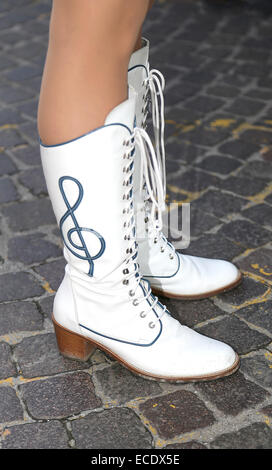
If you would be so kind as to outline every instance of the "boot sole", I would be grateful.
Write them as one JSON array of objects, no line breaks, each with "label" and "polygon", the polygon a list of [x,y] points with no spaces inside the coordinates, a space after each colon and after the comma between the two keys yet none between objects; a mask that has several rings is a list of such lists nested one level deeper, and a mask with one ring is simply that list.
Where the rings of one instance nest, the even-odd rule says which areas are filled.
[{"label": "boot sole", "polygon": [[214,296],[220,294],[227,292],[237,287],[241,284],[242,280],[242,273],[240,273],[238,278],[232,283],[222,288],[202,294],[196,295],[181,295],[173,294],[169,292],[161,290],[157,288],[153,288],[151,285],[152,293],[161,297],[170,298],[184,300],[199,300]]},{"label": "boot sole", "polygon": [[82,361],[87,361],[95,351],[97,348],[108,354],[133,373],[146,379],[155,381],[177,383],[183,383],[205,381],[213,380],[228,376],[232,374],[238,370],[240,363],[239,357],[236,353],[236,360],[232,366],[222,371],[213,374],[190,377],[168,377],[153,375],[132,366],[106,347],[95,341],[73,332],[65,328],[56,322],[52,314],[52,320],[54,325],[58,346],[61,354],[66,357]]}]

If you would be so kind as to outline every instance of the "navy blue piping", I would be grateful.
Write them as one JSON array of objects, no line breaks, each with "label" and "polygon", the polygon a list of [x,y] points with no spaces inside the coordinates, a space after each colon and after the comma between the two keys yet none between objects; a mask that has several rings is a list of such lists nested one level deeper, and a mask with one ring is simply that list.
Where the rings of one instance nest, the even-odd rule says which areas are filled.
[{"label": "navy blue piping", "polygon": [[128,68],[128,72],[130,72],[137,68],[144,68],[146,72],[146,75],[148,75],[147,69],[145,65],[141,64],[137,65],[136,65],[132,67],[129,69]]},{"label": "navy blue piping", "polygon": [[173,275],[167,276],[157,276],[143,275],[143,278],[171,278],[175,276],[178,272],[180,268],[180,259],[177,253],[175,253],[178,259],[178,267],[176,271]]},{"label": "navy blue piping", "polygon": [[[147,347],[151,346],[157,341],[160,336],[162,332],[163,326],[161,320],[159,320],[160,326],[160,330],[157,336],[151,343],[147,344],[143,344],[135,343],[110,337],[106,335],[104,335],[83,325],[79,323],[79,326],[92,332],[100,336],[104,337],[108,339],[127,344],[143,347]],[[146,292],[142,285],[140,285],[140,286],[145,294]],[[157,317],[158,319],[158,316],[153,307],[152,309]],[[150,306],[151,304],[148,298],[148,302]],[[159,301],[158,303],[161,305],[161,304]],[[149,282],[147,281],[149,285],[150,286]],[[151,295],[154,297],[152,293]],[[168,310],[167,313],[169,313]]]},{"label": "navy blue piping", "polygon": [[123,127],[127,129],[131,135],[132,133],[132,132],[129,128],[129,127],[122,123],[111,123],[99,127],[89,132],[78,137],[62,143],[54,145],[47,145],[43,144],[39,136],[39,139],[40,145],[45,148],[53,148],[63,146],[70,143],[77,141],[87,136],[92,134],[97,131],[107,127],[114,126],[118,125]]}]

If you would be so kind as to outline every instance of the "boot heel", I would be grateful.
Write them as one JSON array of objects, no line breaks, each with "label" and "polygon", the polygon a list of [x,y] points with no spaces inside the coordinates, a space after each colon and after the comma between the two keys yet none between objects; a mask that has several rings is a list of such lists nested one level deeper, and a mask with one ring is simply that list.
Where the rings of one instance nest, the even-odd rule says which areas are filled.
[{"label": "boot heel", "polygon": [[87,361],[94,352],[96,348],[90,341],[75,333],[69,331],[59,325],[53,320],[56,336],[58,347],[61,354],[66,357],[83,361]]}]

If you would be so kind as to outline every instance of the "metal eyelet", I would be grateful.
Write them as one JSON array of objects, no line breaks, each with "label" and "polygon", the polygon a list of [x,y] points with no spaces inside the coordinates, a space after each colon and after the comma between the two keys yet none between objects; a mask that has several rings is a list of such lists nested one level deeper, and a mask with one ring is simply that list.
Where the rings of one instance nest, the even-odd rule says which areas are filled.
[{"label": "metal eyelet", "polygon": [[123,274],[125,274],[125,275],[129,274],[129,270],[127,268],[123,270]]},{"label": "metal eyelet", "polygon": [[145,318],[146,316],[146,314],[143,310],[140,314],[141,319],[142,318]]},{"label": "metal eyelet", "polygon": [[151,322],[149,323],[149,327],[153,329],[155,327],[155,323]]},{"label": "metal eyelet", "polygon": [[169,254],[169,258],[171,259],[175,259],[174,258],[173,254]]},{"label": "metal eyelet", "polygon": [[129,283],[129,281],[127,280],[123,280],[123,284],[126,285],[130,284]]},{"label": "metal eyelet", "polygon": [[163,252],[165,251],[163,247],[160,248],[161,253],[165,253]]},{"label": "metal eyelet", "polygon": [[129,294],[132,298],[135,294],[136,293],[132,290],[131,291],[130,289]]},{"label": "metal eyelet", "polygon": [[138,299],[134,299],[133,301],[133,305],[136,306],[140,305],[139,304],[139,303]]},{"label": "metal eyelet", "polygon": [[158,241],[158,239],[156,238],[154,238],[154,241],[153,241],[155,245]]}]

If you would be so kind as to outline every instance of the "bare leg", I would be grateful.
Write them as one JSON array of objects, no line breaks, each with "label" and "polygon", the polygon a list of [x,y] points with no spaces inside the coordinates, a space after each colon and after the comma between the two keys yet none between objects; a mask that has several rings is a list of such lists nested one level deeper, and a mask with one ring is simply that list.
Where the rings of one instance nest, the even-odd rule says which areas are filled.
[{"label": "bare leg", "polygon": [[54,0],[51,18],[49,46],[42,83],[38,115],[38,126],[41,139],[46,145],[52,145],[75,138],[103,124],[108,112],[127,98],[127,69],[130,56],[133,51],[149,6],[149,0],[138,0],[132,3],[125,0],[61,0]]}]

